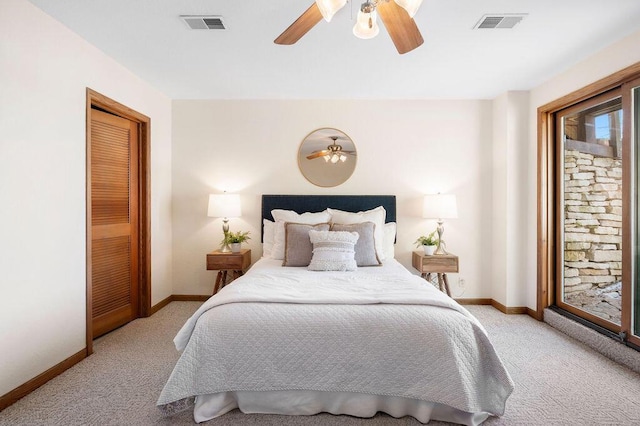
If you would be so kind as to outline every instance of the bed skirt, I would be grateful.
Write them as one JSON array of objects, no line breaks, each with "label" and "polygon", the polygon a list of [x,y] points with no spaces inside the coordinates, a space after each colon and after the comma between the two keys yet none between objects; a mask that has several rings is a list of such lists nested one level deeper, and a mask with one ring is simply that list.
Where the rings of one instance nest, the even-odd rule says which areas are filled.
[{"label": "bed skirt", "polygon": [[365,418],[373,417],[377,412],[383,412],[393,417],[412,416],[422,423],[427,423],[431,420],[443,421],[472,426],[479,425],[489,417],[489,413],[469,413],[441,404],[399,397],[371,395],[348,392],[289,391],[247,391],[225,392],[197,396],[194,409],[194,420],[199,423],[218,417],[236,408],[247,414],[255,413],[289,415],[311,415],[326,412],[337,415],[343,414]]}]

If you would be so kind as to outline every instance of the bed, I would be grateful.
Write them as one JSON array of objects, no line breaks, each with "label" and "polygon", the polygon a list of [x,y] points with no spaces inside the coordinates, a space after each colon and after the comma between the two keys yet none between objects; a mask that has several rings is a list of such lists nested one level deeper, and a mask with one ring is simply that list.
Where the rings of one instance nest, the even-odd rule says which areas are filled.
[{"label": "bed", "polygon": [[[263,200],[264,246],[282,226],[286,235],[284,259],[278,258],[276,244],[242,277],[234,281],[204,303],[184,325],[173,342],[182,353],[157,402],[166,415],[193,408],[194,420],[199,423],[222,415],[236,408],[246,413],[309,415],[325,412],[370,418],[380,411],[395,417],[412,416],[423,423],[438,420],[470,425],[480,424],[489,417],[503,415],[506,401],[513,390],[513,383],[481,324],[464,308],[417,276],[412,274],[393,258],[392,248],[395,237],[395,196],[274,196],[264,195]],[[302,253],[312,250],[309,266],[296,266]],[[298,231],[311,240],[311,250],[306,241],[296,246],[293,239]],[[355,270],[327,270],[335,267],[336,257],[344,269],[358,258]],[[338,251],[327,239],[340,238]],[[286,215],[291,221],[274,218],[272,212]],[[363,248],[356,249],[360,243],[366,243],[367,257],[362,256]],[[325,225],[326,213],[330,215],[330,229]],[[360,262],[374,262],[370,267],[360,266]],[[331,222],[334,217],[351,223]],[[385,212],[383,222],[379,222],[381,209]],[[341,247],[354,247],[351,252]]]}]

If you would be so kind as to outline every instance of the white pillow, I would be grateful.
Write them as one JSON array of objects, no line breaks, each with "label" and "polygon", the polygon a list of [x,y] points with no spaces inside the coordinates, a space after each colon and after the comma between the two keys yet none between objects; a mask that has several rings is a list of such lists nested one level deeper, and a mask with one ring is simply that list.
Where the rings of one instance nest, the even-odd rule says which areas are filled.
[{"label": "white pillow", "polygon": [[270,257],[273,249],[274,242],[275,226],[274,222],[263,218],[263,257]]},{"label": "white pillow", "polygon": [[353,213],[329,208],[328,211],[331,215],[331,222],[341,224],[350,224],[366,222],[372,222],[375,224],[374,237],[377,256],[381,261],[385,259],[384,246],[384,226],[386,218],[386,210],[381,206],[380,206],[370,210]]},{"label": "white pillow", "polygon": [[384,246],[383,248],[386,259],[391,259],[395,258],[395,239],[397,230],[397,226],[396,222],[389,222],[384,225],[384,236],[383,238]]},{"label": "white pillow", "polygon": [[270,212],[275,220],[274,244],[272,248],[271,255],[273,259],[284,260],[285,242],[285,223],[288,222],[313,225],[321,223],[329,223],[331,216],[327,210],[316,213],[307,213],[299,214],[294,211],[288,210],[275,209]]},{"label": "white pillow", "polygon": [[311,261],[308,267],[309,270],[318,271],[353,271],[357,269],[357,264],[355,258],[355,245],[359,237],[358,232],[338,231],[323,231],[309,230],[309,236],[310,240],[313,245],[313,252]]}]

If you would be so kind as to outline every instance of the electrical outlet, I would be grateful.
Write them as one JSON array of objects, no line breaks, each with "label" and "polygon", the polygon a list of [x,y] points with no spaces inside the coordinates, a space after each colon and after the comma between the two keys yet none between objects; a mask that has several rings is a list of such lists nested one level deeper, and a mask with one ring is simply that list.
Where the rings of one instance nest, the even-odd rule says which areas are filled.
[{"label": "electrical outlet", "polygon": [[458,283],[459,287],[464,288],[465,286],[465,280],[463,278],[459,278],[458,281]]}]

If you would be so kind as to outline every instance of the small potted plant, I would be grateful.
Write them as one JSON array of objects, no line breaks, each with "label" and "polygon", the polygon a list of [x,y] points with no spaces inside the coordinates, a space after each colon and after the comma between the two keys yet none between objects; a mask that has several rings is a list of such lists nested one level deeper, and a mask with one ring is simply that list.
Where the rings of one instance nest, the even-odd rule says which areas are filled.
[{"label": "small potted plant", "polygon": [[425,255],[433,255],[436,249],[438,243],[438,239],[435,235],[436,231],[434,231],[426,236],[421,236],[417,239],[415,243],[418,248],[422,246],[424,250]]},{"label": "small potted plant", "polygon": [[240,252],[242,243],[250,239],[249,235],[249,231],[243,232],[239,231],[237,232],[227,232],[221,243],[222,248],[223,247],[228,244],[230,247],[232,252],[236,253]]}]

